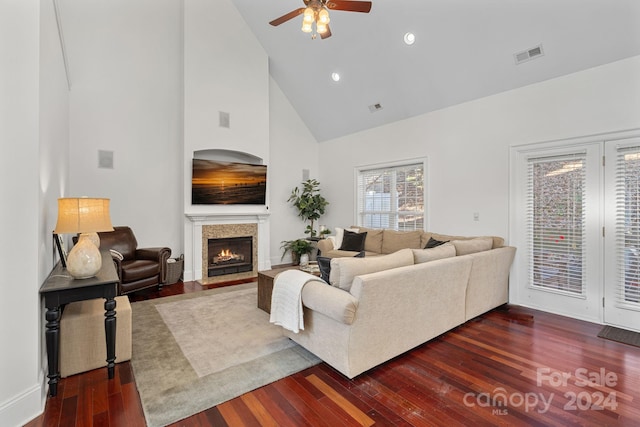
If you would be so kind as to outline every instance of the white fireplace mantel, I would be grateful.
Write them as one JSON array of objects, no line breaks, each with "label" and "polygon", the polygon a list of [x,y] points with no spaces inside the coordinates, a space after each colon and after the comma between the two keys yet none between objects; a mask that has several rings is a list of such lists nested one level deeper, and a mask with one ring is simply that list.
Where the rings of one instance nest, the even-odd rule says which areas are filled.
[{"label": "white fireplace mantel", "polygon": [[189,220],[195,224],[203,225],[212,224],[222,224],[226,223],[233,224],[245,222],[250,223],[264,223],[269,217],[270,213],[233,213],[226,212],[222,213],[186,213],[185,215]]},{"label": "white fireplace mantel", "polygon": [[268,219],[270,214],[267,212],[237,212],[203,213],[200,212],[196,213],[184,213],[191,223],[191,242],[192,250],[191,271],[189,275],[185,268],[185,281],[190,275],[190,280],[202,280],[202,227],[208,225],[231,224],[247,224],[249,223],[258,225],[258,270],[265,270],[271,269]]}]

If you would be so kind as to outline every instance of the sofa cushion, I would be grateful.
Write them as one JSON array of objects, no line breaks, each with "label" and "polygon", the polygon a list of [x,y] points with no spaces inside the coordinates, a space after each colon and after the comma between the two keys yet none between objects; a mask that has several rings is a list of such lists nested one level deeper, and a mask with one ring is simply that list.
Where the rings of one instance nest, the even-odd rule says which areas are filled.
[{"label": "sofa cushion", "polygon": [[480,237],[467,240],[452,240],[451,243],[455,246],[456,250],[456,256],[464,255],[488,250],[492,249],[493,243],[493,237]]},{"label": "sofa cushion", "polygon": [[160,273],[159,263],[157,262],[146,260],[135,260],[131,261],[124,261],[122,264],[122,279],[123,283],[126,283],[146,278],[152,277]]},{"label": "sofa cushion", "polygon": [[340,245],[339,250],[354,251],[360,252],[364,250],[365,244],[365,240],[367,236],[367,232],[352,232],[348,230],[344,230],[344,232],[341,247]]},{"label": "sofa cushion", "polygon": [[432,237],[430,237],[424,248],[425,249],[434,248],[438,246],[442,245],[448,242],[448,240],[446,241],[441,240],[437,240]]},{"label": "sofa cushion", "polygon": [[414,264],[418,264],[445,258],[454,257],[456,256],[456,250],[455,246],[451,243],[444,243],[436,247],[425,249],[412,249],[414,257]]},{"label": "sofa cushion", "polygon": [[359,229],[360,232],[367,232],[367,236],[365,240],[365,244],[364,251],[371,253],[382,253],[383,229],[377,229],[361,227]]},{"label": "sofa cushion", "polygon": [[386,255],[369,258],[331,258],[330,284],[346,291],[350,290],[354,277],[357,276],[409,265],[413,265],[414,261],[413,253],[411,249],[403,249],[394,253]]},{"label": "sofa cushion", "polygon": [[405,248],[418,249],[423,247],[420,245],[420,241],[422,232],[418,230],[409,232],[403,231],[398,231],[385,229],[383,230],[382,249],[382,253],[389,254]]}]

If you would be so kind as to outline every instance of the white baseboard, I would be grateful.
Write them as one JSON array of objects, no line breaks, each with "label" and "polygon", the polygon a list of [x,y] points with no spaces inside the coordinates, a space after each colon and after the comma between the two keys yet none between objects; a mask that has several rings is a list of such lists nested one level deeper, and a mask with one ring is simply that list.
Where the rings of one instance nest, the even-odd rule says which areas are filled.
[{"label": "white baseboard", "polygon": [[47,388],[45,384],[46,377],[40,377],[40,384],[36,384],[26,390],[22,393],[3,403],[0,407],[0,426],[15,427],[23,426],[27,423],[43,413],[46,399]]}]

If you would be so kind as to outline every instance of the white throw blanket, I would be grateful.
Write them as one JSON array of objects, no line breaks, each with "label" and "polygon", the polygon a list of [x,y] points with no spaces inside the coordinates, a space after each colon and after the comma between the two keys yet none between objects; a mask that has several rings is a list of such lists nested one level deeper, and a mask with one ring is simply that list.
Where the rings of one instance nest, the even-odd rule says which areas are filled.
[{"label": "white throw blanket", "polygon": [[270,322],[297,333],[301,330],[304,330],[304,325],[302,299],[302,290],[305,284],[312,280],[321,281],[319,278],[308,273],[295,269],[290,270],[286,270],[278,274],[274,280],[271,304]]}]

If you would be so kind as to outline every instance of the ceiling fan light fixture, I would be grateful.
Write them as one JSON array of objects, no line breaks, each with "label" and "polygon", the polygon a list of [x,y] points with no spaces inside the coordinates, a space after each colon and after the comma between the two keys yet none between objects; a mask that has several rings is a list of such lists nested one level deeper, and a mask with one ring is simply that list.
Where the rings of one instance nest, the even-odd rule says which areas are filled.
[{"label": "ceiling fan light fixture", "polygon": [[325,25],[329,24],[330,20],[329,14],[327,9],[323,7],[319,12],[318,15],[318,23],[321,24]]},{"label": "ceiling fan light fixture", "polygon": [[312,31],[312,23],[304,21],[303,20],[302,29],[301,27],[302,32],[309,33]]},{"label": "ceiling fan light fixture", "polygon": [[315,21],[315,12],[312,7],[308,7],[304,10],[303,17],[303,22],[311,24]]},{"label": "ceiling fan light fixture", "polygon": [[[308,33],[313,33],[311,39],[315,39],[319,33],[322,39],[330,38],[332,33],[329,27],[330,18],[328,9],[340,11],[352,12],[369,13],[371,9],[371,1],[367,0],[303,0],[305,7],[301,7],[293,10],[269,22],[269,24],[275,27],[280,25],[298,16],[303,15],[301,31]],[[317,31],[313,34],[314,26]]]},{"label": "ceiling fan light fixture", "polygon": [[316,26],[316,30],[318,34],[322,34],[326,33],[328,28],[326,24],[323,24],[319,22],[317,22]]}]

